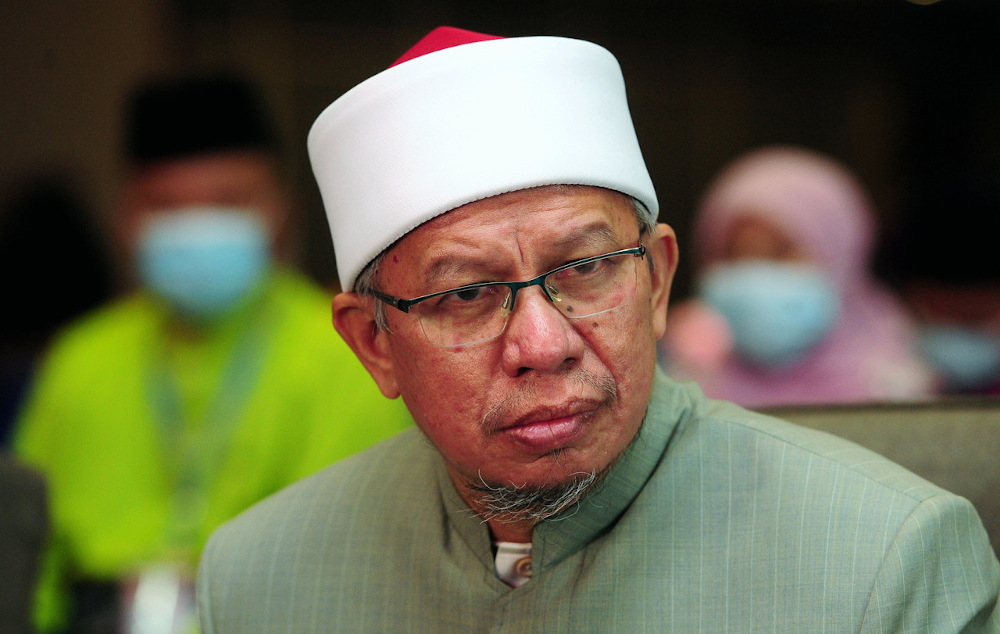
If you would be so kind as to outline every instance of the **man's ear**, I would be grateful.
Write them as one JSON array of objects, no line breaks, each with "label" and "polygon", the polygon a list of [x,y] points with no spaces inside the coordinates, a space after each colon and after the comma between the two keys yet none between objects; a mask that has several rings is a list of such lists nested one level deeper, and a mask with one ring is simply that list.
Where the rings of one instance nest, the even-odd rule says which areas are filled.
[{"label": "man's ear", "polygon": [[334,297],[332,304],[332,313],[333,325],[374,379],[380,390],[386,398],[397,398],[400,394],[394,371],[388,334],[377,327],[374,316],[373,299],[351,292],[342,292]]},{"label": "man's ear", "polygon": [[667,308],[671,286],[678,264],[678,250],[675,233],[672,228],[666,224],[658,223],[655,228],[647,244],[647,248],[652,265],[651,276],[650,301],[653,314],[655,333],[658,340],[665,332]]}]

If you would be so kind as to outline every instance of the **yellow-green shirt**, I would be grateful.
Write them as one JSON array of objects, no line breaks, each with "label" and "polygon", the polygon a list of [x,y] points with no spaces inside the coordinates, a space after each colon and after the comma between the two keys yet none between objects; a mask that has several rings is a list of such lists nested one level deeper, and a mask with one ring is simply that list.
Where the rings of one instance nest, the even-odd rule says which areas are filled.
[{"label": "yellow-green shirt", "polygon": [[62,333],[47,355],[17,429],[15,448],[26,461],[41,468],[49,480],[53,541],[39,603],[40,625],[47,626],[63,617],[66,585],[77,579],[112,580],[127,576],[157,561],[170,560],[192,568],[213,528],[274,491],[405,428],[411,420],[401,401],[384,399],[361,364],[331,326],[329,297],[302,277],[287,271],[276,271],[261,294],[212,327],[195,331],[178,328],[163,305],[145,293],[136,294],[92,314]]}]

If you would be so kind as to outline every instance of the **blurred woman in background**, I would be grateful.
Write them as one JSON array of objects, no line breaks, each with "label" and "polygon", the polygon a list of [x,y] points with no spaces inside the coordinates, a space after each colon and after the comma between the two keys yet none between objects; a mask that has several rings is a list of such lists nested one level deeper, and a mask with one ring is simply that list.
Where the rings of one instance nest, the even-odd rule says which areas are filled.
[{"label": "blurred woman in background", "polygon": [[697,263],[697,297],[672,309],[661,345],[661,361],[674,378],[697,380],[710,397],[728,399],[749,407],[774,405],[908,399],[929,393],[931,386],[930,374],[915,352],[915,328],[901,303],[871,275],[870,266],[875,236],[873,209],[867,193],[853,174],[831,158],[800,147],[768,147],[751,152],[728,166],[708,189],[694,219],[693,253]]}]

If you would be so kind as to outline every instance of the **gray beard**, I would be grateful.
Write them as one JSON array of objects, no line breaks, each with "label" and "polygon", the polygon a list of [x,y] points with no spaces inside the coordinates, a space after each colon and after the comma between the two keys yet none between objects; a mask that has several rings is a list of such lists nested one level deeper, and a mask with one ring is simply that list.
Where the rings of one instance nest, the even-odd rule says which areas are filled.
[{"label": "gray beard", "polygon": [[[518,486],[512,483],[487,482],[480,473],[478,483],[471,483],[467,486],[478,504],[478,513],[484,520],[507,524],[526,523],[533,525],[557,515],[580,501],[605,474],[611,468],[610,464],[601,469],[572,474],[569,480],[556,484],[539,487]],[[537,394],[530,389],[520,391],[489,408],[483,418],[482,427],[486,432],[494,431],[509,411],[516,411],[525,403],[529,403],[537,398]],[[580,369],[569,371],[568,377],[583,385],[596,388],[605,395],[607,407],[612,407],[618,400],[617,386],[611,374],[599,375]]]},{"label": "gray beard", "polygon": [[606,469],[600,472],[594,471],[574,474],[569,481],[544,487],[531,488],[509,484],[487,483],[480,475],[480,483],[471,485],[470,489],[475,493],[479,508],[479,515],[486,521],[493,521],[501,523],[519,523],[526,522],[533,525],[553,517],[579,502],[605,473]]}]

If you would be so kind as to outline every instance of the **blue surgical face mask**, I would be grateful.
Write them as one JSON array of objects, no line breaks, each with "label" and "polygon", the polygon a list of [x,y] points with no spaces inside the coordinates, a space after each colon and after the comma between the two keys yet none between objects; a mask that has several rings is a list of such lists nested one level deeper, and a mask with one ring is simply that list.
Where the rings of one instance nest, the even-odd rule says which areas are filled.
[{"label": "blue surgical face mask", "polygon": [[732,332],[735,350],[741,357],[759,364],[776,367],[790,365],[804,356],[830,333],[834,326],[839,312],[839,297],[829,278],[819,268],[806,264],[753,260],[717,266],[706,274],[701,281],[701,296],[726,319]]},{"label": "blue surgical face mask", "polygon": [[936,325],[923,328],[920,337],[920,345],[925,357],[945,380],[949,387],[961,390],[973,390],[985,388],[1000,378],[1000,338],[997,334],[968,327],[945,325]]},{"label": "blue surgical face mask", "polygon": [[184,315],[197,320],[209,319],[224,313],[249,295],[260,283],[269,265],[269,242],[266,228],[261,218],[252,212],[240,209],[196,207],[153,213],[142,228],[138,248],[138,267],[142,283]]}]

